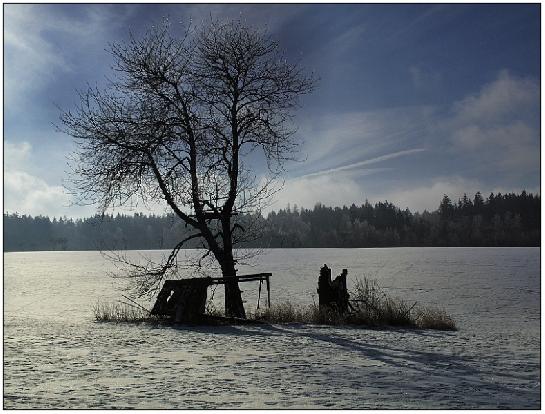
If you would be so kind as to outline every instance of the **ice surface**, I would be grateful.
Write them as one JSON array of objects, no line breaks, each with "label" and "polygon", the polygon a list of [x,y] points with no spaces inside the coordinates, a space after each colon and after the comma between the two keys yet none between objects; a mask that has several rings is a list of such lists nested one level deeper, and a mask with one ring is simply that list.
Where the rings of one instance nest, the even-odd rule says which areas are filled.
[{"label": "ice surface", "polygon": [[[403,408],[540,408],[540,287],[539,248],[401,248],[397,249],[327,249],[267,250],[256,262],[256,268],[240,267],[240,273],[272,271],[272,301],[312,302],[320,266],[327,263],[336,275],[344,268],[349,268],[349,287],[357,276],[367,275],[378,279],[394,296],[442,306],[457,320],[458,332],[359,329],[317,326],[286,325],[231,327],[154,327],[143,325],[93,323],[92,306],[98,300],[111,301],[125,282],[107,277],[112,265],[96,252],[55,252],[5,253],[4,258],[4,408]],[[257,299],[257,285],[250,284],[242,286],[247,307],[253,307]]]}]

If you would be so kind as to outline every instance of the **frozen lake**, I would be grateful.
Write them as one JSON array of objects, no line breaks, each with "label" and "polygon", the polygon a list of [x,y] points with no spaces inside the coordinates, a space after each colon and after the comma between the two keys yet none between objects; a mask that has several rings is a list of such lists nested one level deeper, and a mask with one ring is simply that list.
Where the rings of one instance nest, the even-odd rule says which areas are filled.
[{"label": "frozen lake", "polygon": [[[240,273],[272,272],[272,302],[286,300],[301,303],[317,302],[316,287],[320,267],[326,262],[335,276],[348,267],[349,288],[362,275],[377,279],[393,295],[412,301],[444,307],[457,322],[458,332],[358,329],[317,326],[279,325],[270,326],[177,328],[94,323],[92,309],[95,302],[113,300],[123,287],[124,281],[111,279],[107,274],[114,267],[97,252],[29,252],[4,254],[4,408],[342,408],[423,408],[540,409],[540,248],[393,248],[389,249],[285,249],[265,250],[252,269],[239,266]],[[241,285],[248,309],[257,301],[257,285],[245,284]],[[142,254],[158,257],[162,252],[130,252],[135,256]]]}]

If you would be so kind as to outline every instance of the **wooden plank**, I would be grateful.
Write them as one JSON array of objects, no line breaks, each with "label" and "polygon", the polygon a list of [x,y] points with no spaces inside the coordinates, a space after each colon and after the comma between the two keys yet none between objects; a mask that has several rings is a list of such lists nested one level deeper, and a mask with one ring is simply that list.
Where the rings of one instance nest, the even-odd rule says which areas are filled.
[{"label": "wooden plank", "polygon": [[237,276],[210,278],[211,283],[216,284],[223,284],[227,282],[232,278],[240,282],[253,281],[265,280],[273,274],[271,273],[260,273],[256,274],[244,275]]},{"label": "wooden plank", "polygon": [[270,285],[269,276],[267,276],[266,279],[268,295],[268,306],[270,309]]},{"label": "wooden plank", "polygon": [[271,273],[257,273],[259,274],[242,275],[238,276],[222,277],[195,278],[191,278],[175,280],[166,280],[163,288],[173,288],[180,285],[192,284],[197,283],[201,283],[205,280],[209,282],[209,284],[222,284],[230,280],[234,279],[240,282],[249,281],[254,281],[265,280],[273,274]]},{"label": "wooden plank", "polygon": [[262,285],[263,282],[261,280],[259,286],[258,294],[257,309],[260,309],[260,300]]},{"label": "wooden plank", "polygon": [[[211,284],[224,284],[229,282],[229,278],[215,278],[211,279]],[[267,280],[266,279],[266,277],[257,277],[253,278],[246,278],[241,280],[235,279],[236,281],[241,282],[261,281]]]}]

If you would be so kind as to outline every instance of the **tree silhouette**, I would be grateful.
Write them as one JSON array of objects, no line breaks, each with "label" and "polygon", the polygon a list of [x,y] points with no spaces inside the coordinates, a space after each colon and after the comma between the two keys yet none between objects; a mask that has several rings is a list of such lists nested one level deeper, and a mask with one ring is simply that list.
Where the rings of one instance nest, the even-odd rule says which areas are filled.
[{"label": "tree silhouette", "polygon": [[[187,241],[198,239],[206,250],[205,256],[211,254],[220,266],[223,276],[231,278],[236,275],[235,244],[245,240],[245,229],[236,219],[236,212],[258,210],[271,193],[273,181],[295,146],[289,121],[300,96],[312,90],[313,78],[303,74],[298,64],[288,64],[279,51],[278,45],[265,34],[235,21],[224,24],[215,22],[197,32],[187,31],[182,39],[171,35],[168,24],[151,29],[141,38],[112,46],[116,77],[106,90],[91,88],[80,95],[81,101],[77,109],[61,114],[63,130],[76,139],[78,149],[75,155],[75,179],[70,187],[83,201],[97,203],[102,213],[111,207],[122,206],[135,200],[148,201],[163,200],[177,216],[192,229],[191,233],[180,239],[165,263],[134,266],[133,274],[141,295],[156,291],[166,276],[175,270],[177,254]],[[225,285],[225,306],[227,315],[244,317],[245,313],[238,284],[234,278]],[[266,180],[258,180],[245,164],[248,154],[260,149],[267,160],[270,174]]]}]

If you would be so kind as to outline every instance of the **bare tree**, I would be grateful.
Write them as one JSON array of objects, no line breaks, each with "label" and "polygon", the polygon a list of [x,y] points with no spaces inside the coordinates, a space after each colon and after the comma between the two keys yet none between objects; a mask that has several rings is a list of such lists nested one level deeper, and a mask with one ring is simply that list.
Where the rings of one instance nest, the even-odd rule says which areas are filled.
[{"label": "bare tree", "polygon": [[[168,25],[153,28],[140,38],[131,37],[126,43],[112,45],[111,50],[115,60],[115,78],[105,90],[90,88],[81,94],[78,107],[61,115],[62,129],[74,138],[78,144],[72,189],[87,202],[97,203],[102,211],[124,205],[135,199],[146,201],[163,199],[173,212],[194,231],[175,246],[166,262],[157,267],[135,266],[141,294],[156,290],[174,265],[177,254],[187,241],[199,238],[207,252],[218,262],[224,277],[235,277],[237,260],[233,250],[237,241],[243,240],[245,229],[236,221],[236,212],[258,210],[271,191],[271,185],[286,159],[290,158],[295,147],[290,120],[297,105],[299,96],[312,90],[314,79],[303,73],[299,65],[288,63],[279,51],[278,45],[265,34],[236,21],[225,24],[214,23],[197,33],[186,32],[182,38],[172,36]],[[225,309],[229,316],[246,317],[238,284],[234,279],[225,285]],[[246,166],[247,156],[258,149],[263,153],[268,165],[268,179],[258,179]]]}]

